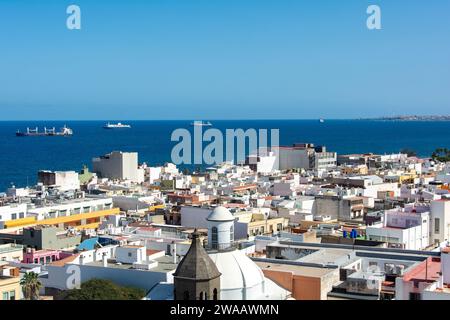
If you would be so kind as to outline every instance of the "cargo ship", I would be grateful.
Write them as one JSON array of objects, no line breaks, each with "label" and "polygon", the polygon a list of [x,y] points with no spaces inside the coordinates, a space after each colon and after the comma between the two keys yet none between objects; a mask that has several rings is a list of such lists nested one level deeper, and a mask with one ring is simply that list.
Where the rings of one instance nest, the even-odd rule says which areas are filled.
[{"label": "cargo ship", "polygon": [[43,132],[40,132],[37,127],[34,129],[27,128],[27,132],[21,132],[19,129],[16,133],[16,136],[20,137],[29,136],[69,136],[73,135],[73,130],[69,128],[65,125],[61,130],[57,132],[54,127],[49,129],[45,127]]},{"label": "cargo ship", "polygon": [[131,128],[131,126],[126,124],[123,124],[120,122],[116,124],[112,124],[108,122],[103,128],[106,129],[114,129],[127,128]]}]

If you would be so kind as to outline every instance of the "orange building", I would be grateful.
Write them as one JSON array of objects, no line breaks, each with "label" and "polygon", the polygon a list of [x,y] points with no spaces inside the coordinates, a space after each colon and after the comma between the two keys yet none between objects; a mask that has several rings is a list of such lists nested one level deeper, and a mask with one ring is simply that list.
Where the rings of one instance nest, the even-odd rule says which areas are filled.
[{"label": "orange building", "polygon": [[327,300],[327,294],[332,290],[333,284],[339,281],[339,269],[304,266],[292,264],[280,264],[269,262],[256,262],[257,264],[262,270],[265,276],[273,281],[285,289],[291,291],[292,297],[297,300]]}]

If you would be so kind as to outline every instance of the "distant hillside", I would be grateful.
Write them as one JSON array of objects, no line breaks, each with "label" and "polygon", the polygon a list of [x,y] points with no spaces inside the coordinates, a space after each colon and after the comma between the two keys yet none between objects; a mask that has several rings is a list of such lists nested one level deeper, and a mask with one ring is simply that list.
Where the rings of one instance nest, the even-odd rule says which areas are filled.
[{"label": "distant hillside", "polygon": [[375,118],[369,118],[363,120],[371,120],[392,121],[450,121],[450,115],[402,115],[398,116],[387,116]]}]

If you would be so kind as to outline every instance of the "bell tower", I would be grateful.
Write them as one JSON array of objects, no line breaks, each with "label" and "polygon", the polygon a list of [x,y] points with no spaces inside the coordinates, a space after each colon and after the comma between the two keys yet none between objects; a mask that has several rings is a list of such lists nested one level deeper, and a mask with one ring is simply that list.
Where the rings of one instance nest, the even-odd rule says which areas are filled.
[{"label": "bell tower", "polygon": [[202,245],[197,231],[196,229],[192,235],[192,243],[187,253],[183,259],[179,264],[174,274],[174,300],[220,300],[220,278],[221,274],[214,263],[205,250]]},{"label": "bell tower", "polygon": [[234,243],[234,224],[235,218],[227,208],[220,206],[215,208],[207,218],[208,228],[208,249],[215,250],[225,250],[233,247]]}]

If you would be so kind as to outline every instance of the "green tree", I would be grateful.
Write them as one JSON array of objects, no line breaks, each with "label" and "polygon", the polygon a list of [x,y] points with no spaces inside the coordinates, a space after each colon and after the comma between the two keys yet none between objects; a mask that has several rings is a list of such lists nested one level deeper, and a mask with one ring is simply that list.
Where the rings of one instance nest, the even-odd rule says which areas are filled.
[{"label": "green tree", "polygon": [[23,292],[26,300],[38,300],[39,298],[39,291],[42,286],[42,283],[40,282],[38,274],[34,272],[28,272],[30,273],[26,273],[20,281],[20,286],[21,284]]},{"label": "green tree", "polygon": [[432,154],[432,159],[437,161],[444,162],[449,162],[450,160],[450,150],[446,148],[437,148]]},{"label": "green tree", "polygon": [[99,279],[92,279],[83,283],[82,282],[80,289],[69,290],[62,292],[59,298],[65,300],[141,300],[145,295],[144,290],[138,288],[118,286],[118,285],[109,280]]}]

